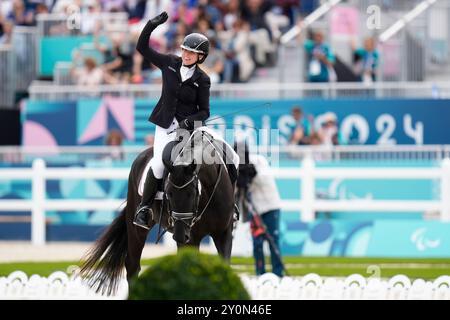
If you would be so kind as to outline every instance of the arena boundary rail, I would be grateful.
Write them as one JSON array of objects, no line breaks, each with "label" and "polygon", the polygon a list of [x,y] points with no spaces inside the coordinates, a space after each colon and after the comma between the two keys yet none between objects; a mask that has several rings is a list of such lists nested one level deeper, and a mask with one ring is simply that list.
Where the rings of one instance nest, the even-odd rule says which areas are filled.
[{"label": "arena boundary rail", "polygon": [[[386,211],[402,212],[413,211],[432,211],[439,212],[440,221],[450,221],[450,158],[443,159],[440,167],[426,168],[421,167],[413,168],[375,168],[371,167],[357,168],[317,168],[313,159],[307,156],[303,159],[301,168],[273,168],[269,169],[277,178],[288,179],[299,179],[301,184],[302,198],[298,200],[282,200],[281,208],[285,210],[301,211],[300,219],[305,222],[314,221],[316,211],[325,211],[342,210],[355,212]],[[46,210],[68,211],[79,210],[120,210],[125,203],[123,199],[89,200],[54,200],[46,198],[46,181],[64,179],[128,179],[129,169],[123,168],[48,168],[45,161],[39,158],[34,160],[31,168],[0,168],[0,180],[32,180],[32,196],[30,200],[0,200],[0,211],[31,211],[31,240],[33,245],[44,245],[46,241],[46,223],[45,214]],[[330,179],[332,178],[361,179],[425,179],[440,179],[440,200],[346,200],[325,200],[316,198],[315,179]]]}]

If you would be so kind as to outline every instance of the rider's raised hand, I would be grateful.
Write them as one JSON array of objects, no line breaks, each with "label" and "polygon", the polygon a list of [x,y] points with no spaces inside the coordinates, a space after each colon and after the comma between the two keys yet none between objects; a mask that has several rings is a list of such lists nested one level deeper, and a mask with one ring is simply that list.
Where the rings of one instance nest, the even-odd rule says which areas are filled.
[{"label": "rider's raised hand", "polygon": [[162,24],[167,21],[168,17],[167,11],[166,13],[165,11],[160,14],[152,19],[151,20],[152,24],[157,25],[155,26]]}]

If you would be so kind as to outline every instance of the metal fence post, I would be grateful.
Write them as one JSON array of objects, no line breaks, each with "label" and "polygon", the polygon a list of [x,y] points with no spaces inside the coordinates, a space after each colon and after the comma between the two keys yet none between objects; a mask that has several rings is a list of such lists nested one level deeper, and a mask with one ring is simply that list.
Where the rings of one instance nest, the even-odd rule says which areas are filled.
[{"label": "metal fence post", "polygon": [[32,200],[33,204],[31,222],[32,220],[31,231],[31,237],[33,245],[44,245],[46,240],[46,236],[45,209],[44,207],[46,195],[45,184],[45,175],[46,165],[44,159],[34,159],[32,166],[33,170],[32,187]]},{"label": "metal fence post", "polygon": [[444,158],[441,166],[442,170],[441,183],[441,188],[440,192],[441,194],[441,210],[440,215],[441,221],[450,221],[450,158]]},{"label": "metal fence post", "polygon": [[315,163],[310,153],[304,157],[302,165],[303,177],[301,181],[301,192],[302,196],[303,208],[300,219],[304,222],[309,222],[315,220],[315,212],[314,208],[315,196]]}]

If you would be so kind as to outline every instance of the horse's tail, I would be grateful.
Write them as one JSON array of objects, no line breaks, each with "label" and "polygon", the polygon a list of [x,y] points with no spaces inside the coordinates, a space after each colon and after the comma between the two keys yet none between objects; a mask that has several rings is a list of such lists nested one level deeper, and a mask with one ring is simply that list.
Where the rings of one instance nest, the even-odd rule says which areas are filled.
[{"label": "horse's tail", "polygon": [[99,292],[106,293],[110,295],[116,292],[118,287],[119,281],[122,275],[125,264],[125,260],[127,253],[127,242],[126,213],[126,206],[119,216],[114,220],[88,253],[84,256],[80,270],[80,275],[87,280],[89,286]]}]

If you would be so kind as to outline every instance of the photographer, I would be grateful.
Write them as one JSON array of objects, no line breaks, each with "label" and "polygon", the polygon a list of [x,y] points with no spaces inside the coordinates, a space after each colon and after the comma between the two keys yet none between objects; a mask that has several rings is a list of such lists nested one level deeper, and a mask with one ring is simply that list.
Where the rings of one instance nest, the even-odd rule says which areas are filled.
[{"label": "photographer", "polygon": [[239,174],[237,182],[237,197],[238,205],[243,215],[243,222],[250,221],[253,243],[253,252],[255,260],[255,269],[257,275],[265,274],[265,262],[263,248],[264,241],[267,240],[269,243],[271,258],[272,272],[281,277],[284,269],[279,248],[279,227],[280,205],[280,198],[273,175],[266,173],[269,166],[268,162],[264,156],[256,154],[249,155],[247,144],[235,144],[235,151],[239,154],[240,159],[244,159],[239,166]]}]

